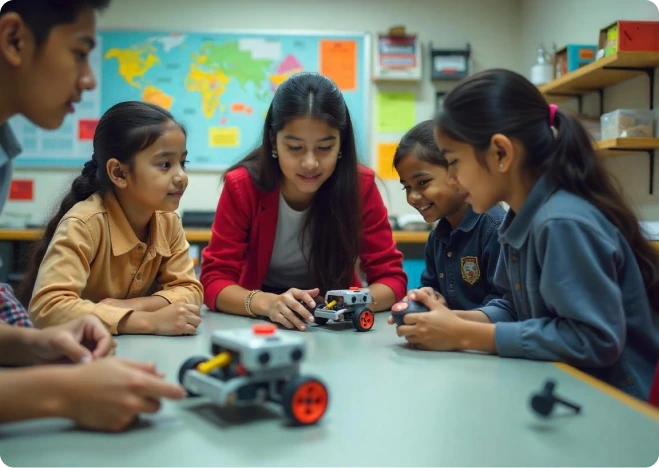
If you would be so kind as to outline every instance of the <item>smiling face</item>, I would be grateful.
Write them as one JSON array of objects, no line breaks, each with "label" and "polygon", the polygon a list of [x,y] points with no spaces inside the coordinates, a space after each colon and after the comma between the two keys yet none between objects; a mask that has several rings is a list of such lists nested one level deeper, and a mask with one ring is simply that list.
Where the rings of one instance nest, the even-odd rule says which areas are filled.
[{"label": "smiling face", "polygon": [[332,175],[337,164],[341,142],[339,130],[330,126],[325,121],[312,118],[302,118],[289,121],[281,131],[277,132],[275,144],[279,165],[283,175],[281,190],[287,202],[292,206],[297,205],[303,207],[308,204],[324,182]]},{"label": "smiling face", "polygon": [[408,203],[420,212],[426,222],[431,223],[445,217],[450,217],[459,211],[464,205],[465,197],[459,190],[454,180],[450,178],[448,170],[443,166],[422,160],[415,156],[412,152],[401,159],[396,168],[405,191]]}]

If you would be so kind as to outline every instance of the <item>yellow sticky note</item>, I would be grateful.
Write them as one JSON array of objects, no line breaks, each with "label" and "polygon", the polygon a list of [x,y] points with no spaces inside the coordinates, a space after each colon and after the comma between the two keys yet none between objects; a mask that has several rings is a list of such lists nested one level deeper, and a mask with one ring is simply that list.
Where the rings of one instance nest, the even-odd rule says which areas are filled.
[{"label": "yellow sticky note", "polygon": [[209,127],[209,147],[214,148],[222,147],[229,148],[240,147],[240,129],[237,127]]},{"label": "yellow sticky note", "polygon": [[416,110],[415,97],[414,93],[384,92],[380,92],[377,96],[377,110],[378,132],[383,133],[403,133],[414,127],[416,120]]},{"label": "yellow sticky note", "polygon": [[395,180],[399,178],[398,175],[393,166],[393,159],[398,143],[378,143],[378,152],[377,150],[378,157],[377,172],[380,177],[385,180]]}]

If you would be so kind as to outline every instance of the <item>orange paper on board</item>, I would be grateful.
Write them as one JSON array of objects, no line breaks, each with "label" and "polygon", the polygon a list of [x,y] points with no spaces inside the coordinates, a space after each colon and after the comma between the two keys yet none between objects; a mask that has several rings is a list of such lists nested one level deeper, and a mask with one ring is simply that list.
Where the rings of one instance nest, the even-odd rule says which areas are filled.
[{"label": "orange paper on board", "polygon": [[320,72],[333,80],[342,91],[356,91],[357,87],[357,45],[355,41],[345,40],[324,40],[320,42]]}]

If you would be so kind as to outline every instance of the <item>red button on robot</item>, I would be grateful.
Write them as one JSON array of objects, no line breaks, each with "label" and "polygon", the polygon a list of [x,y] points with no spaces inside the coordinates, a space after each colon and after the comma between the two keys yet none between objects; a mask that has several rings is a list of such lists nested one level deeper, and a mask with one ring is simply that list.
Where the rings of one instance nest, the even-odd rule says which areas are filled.
[{"label": "red button on robot", "polygon": [[255,335],[272,335],[276,333],[277,328],[275,325],[271,324],[256,324],[252,326],[252,330]]}]

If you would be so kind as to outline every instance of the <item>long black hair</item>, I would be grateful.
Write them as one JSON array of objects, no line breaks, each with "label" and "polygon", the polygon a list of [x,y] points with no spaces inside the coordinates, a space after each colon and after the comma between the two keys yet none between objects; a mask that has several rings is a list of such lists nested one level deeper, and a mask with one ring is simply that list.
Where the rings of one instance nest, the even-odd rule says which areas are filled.
[{"label": "long black hair", "polygon": [[321,120],[340,131],[340,150],[342,157],[338,161],[333,173],[322,185],[314,197],[302,223],[301,235],[308,231],[311,242],[310,256],[307,260],[312,278],[323,293],[330,289],[345,288],[351,284],[360,247],[361,217],[358,176],[358,161],[353,128],[349,112],[341,92],[334,82],[321,74],[304,72],[291,76],[279,86],[268,110],[263,128],[261,145],[226,172],[243,166],[247,169],[255,185],[265,193],[275,189],[283,177],[278,160],[272,157],[274,140],[273,135],[280,131],[292,120],[309,117]]},{"label": "long black hair", "polygon": [[43,236],[35,244],[29,257],[26,277],[19,286],[16,296],[24,306],[28,307],[41,263],[58,225],[67,212],[71,210],[75,204],[88,198],[95,193],[106,194],[114,189],[114,185],[109,176],[106,167],[108,161],[113,158],[124,164],[131,166],[135,155],[152,144],[173,124],[178,126],[185,134],[185,128],[177,122],[169,112],[157,105],[136,101],[127,101],[114,105],[102,116],[94,133],[93,146],[94,152],[90,160],[85,163],[80,175],[73,180],[70,191],[64,196],[57,211],[47,223]]},{"label": "long black hair", "polygon": [[587,200],[602,212],[610,222],[616,226],[630,245],[642,274],[651,304],[655,311],[659,310],[659,257],[640,227],[639,220],[630,205],[621,194],[621,190],[594,151],[592,140],[579,121],[569,114],[558,110],[554,118],[555,135],[549,124],[550,108],[540,91],[524,77],[508,70],[492,69],[473,75],[465,80],[445,97],[443,108],[436,117],[437,127],[450,138],[467,143],[474,147],[480,162],[484,165],[485,151],[489,148],[492,136],[498,132],[521,142],[526,152],[525,162],[527,169],[537,176],[544,174],[556,185]]},{"label": "long black hair", "polygon": [[448,162],[443,154],[439,149],[434,138],[434,122],[431,120],[427,120],[418,124],[408,131],[402,138],[395,152],[393,160],[393,166],[397,167],[402,160],[411,153],[420,160],[436,165],[448,168]]}]

